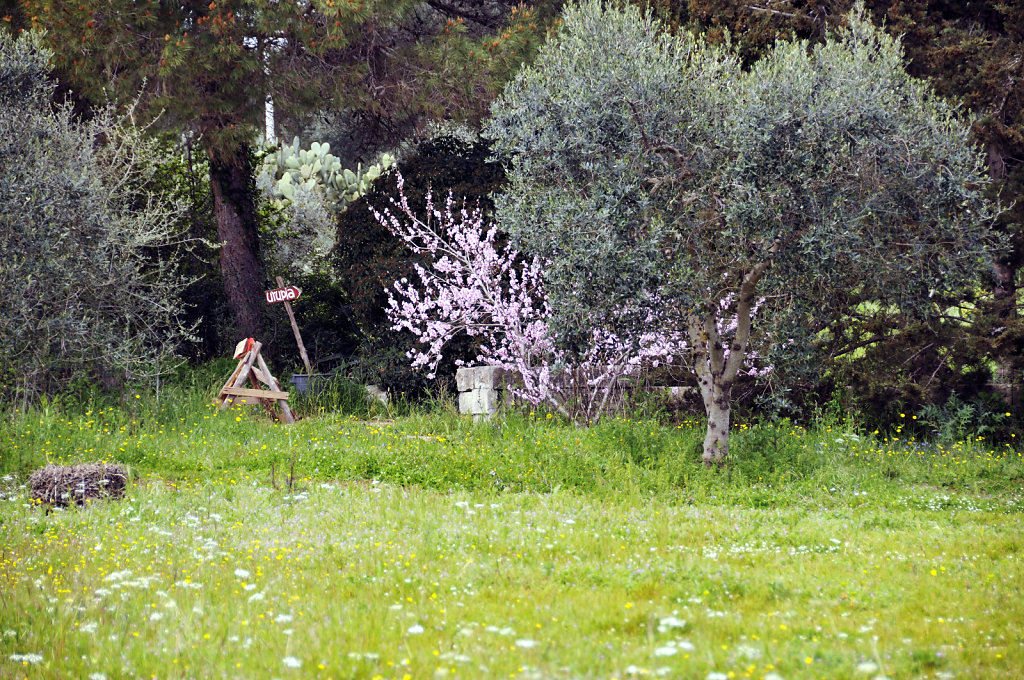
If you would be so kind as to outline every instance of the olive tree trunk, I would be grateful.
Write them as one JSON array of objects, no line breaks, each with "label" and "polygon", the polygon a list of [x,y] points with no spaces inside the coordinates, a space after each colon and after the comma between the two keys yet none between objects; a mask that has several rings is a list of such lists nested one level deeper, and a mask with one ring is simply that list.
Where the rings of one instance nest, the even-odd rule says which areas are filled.
[{"label": "olive tree trunk", "polygon": [[764,261],[740,276],[741,285],[736,306],[736,330],[731,340],[722,337],[719,328],[720,316],[718,308],[708,312],[703,316],[691,315],[689,319],[689,336],[694,349],[694,367],[707,418],[707,430],[703,445],[702,461],[707,466],[721,466],[728,454],[731,419],[731,399],[733,386],[748,353],[756,286],[771,261]]},{"label": "olive tree trunk", "polygon": [[264,299],[263,292],[263,273],[259,257],[258,225],[251,177],[252,171],[248,150],[244,146],[228,152],[210,152],[210,178],[219,240],[221,244],[220,253],[221,274],[228,303],[239,331],[246,337],[259,337],[263,328],[262,319]]}]

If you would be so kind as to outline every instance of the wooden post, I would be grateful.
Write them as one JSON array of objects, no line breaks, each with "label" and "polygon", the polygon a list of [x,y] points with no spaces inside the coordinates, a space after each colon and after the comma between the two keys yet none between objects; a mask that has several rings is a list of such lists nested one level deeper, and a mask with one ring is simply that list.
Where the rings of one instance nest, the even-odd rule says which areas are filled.
[{"label": "wooden post", "polygon": [[[284,305],[287,313],[295,336],[302,360],[306,369],[308,376],[312,376],[313,372],[298,328],[292,308],[289,301],[285,300]],[[276,281],[279,287],[284,287],[284,282],[282,276],[277,276]]]},{"label": "wooden post", "polygon": [[[283,392],[277,380],[272,375],[265,361],[261,355],[257,355],[257,359],[258,365],[266,378],[268,385],[271,389],[279,392]],[[277,402],[281,409],[286,424],[293,424],[295,421],[294,416],[286,400],[280,400]]]}]

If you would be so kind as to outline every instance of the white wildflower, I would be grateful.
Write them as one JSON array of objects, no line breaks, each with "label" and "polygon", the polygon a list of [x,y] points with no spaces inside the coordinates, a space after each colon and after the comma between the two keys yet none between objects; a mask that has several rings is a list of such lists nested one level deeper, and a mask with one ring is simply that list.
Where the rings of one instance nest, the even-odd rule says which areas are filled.
[{"label": "white wildflower", "polygon": [[736,649],[737,654],[742,657],[749,660],[754,660],[759,659],[762,655],[761,649],[748,645],[739,645]]},{"label": "white wildflower", "polygon": [[672,629],[677,629],[686,628],[687,622],[674,616],[669,616],[660,620],[657,629],[659,633],[664,633]]},{"label": "white wildflower", "polygon": [[296,669],[302,667],[302,661],[294,656],[287,656],[281,659],[286,667]]}]

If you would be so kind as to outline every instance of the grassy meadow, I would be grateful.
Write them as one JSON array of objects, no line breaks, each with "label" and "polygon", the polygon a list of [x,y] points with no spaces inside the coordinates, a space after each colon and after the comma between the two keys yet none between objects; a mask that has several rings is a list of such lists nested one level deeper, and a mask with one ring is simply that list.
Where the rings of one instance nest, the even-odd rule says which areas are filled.
[{"label": "grassy meadow", "polygon": [[[193,385],[90,406],[50,404],[9,416],[0,427],[0,678],[432,678],[1020,678],[1024,673],[1023,465],[1020,451],[973,436],[939,445],[861,431],[852,423],[822,421],[809,430],[786,422],[736,429],[731,463],[724,470],[705,470],[699,462],[701,423],[618,418],[581,430],[540,414],[517,414],[477,424],[440,406],[427,412],[358,407],[356,415],[314,403],[296,404],[302,420],[294,426],[275,425],[263,412],[242,407],[220,412],[208,401],[215,378],[200,376]],[[49,513],[29,502],[25,481],[35,466],[113,460],[130,466],[133,478],[125,498]]]}]

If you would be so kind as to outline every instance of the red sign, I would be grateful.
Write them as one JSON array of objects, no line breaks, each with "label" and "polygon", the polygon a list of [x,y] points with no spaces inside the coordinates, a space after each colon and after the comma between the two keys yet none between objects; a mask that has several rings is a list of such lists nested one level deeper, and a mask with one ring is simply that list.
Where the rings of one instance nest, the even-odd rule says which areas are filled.
[{"label": "red sign", "polygon": [[273,303],[285,301],[291,301],[297,299],[301,293],[301,289],[295,286],[289,286],[287,287],[265,291],[265,295],[267,303]]}]

